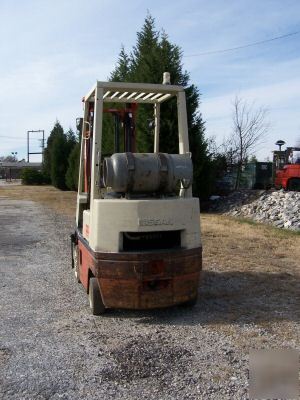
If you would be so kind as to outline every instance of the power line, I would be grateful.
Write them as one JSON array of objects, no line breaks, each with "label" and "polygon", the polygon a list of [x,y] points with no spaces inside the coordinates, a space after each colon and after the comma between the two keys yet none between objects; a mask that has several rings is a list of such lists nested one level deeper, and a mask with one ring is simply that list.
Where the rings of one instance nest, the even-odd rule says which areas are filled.
[{"label": "power line", "polygon": [[4,138],[15,139],[24,139],[21,137],[17,137],[5,135],[0,135],[0,138]]},{"label": "power line", "polygon": [[[22,139],[22,140],[25,138],[21,137],[17,137],[6,135],[0,135],[0,138],[4,138],[15,139]],[[37,138],[36,138],[33,140],[42,140]]]},{"label": "power line", "polygon": [[299,31],[292,32],[284,35],[279,36],[264,40],[251,43],[235,47],[210,51],[199,53],[187,55],[182,56],[184,57],[195,57],[199,56],[215,54],[228,52],[232,51],[246,48],[266,43],[289,37],[300,33],[300,29]]}]

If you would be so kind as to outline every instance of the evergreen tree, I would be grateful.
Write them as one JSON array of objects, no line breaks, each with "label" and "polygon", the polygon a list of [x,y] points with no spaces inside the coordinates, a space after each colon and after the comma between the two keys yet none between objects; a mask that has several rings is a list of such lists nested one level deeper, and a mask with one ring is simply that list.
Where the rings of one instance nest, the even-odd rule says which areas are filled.
[{"label": "evergreen tree", "polygon": [[79,163],[80,159],[80,144],[78,136],[74,133],[72,129],[70,128],[66,135],[67,136],[68,156],[68,165],[66,173],[65,178],[66,187],[70,190],[77,190],[78,184]]},{"label": "evergreen tree", "polygon": [[66,174],[66,185],[69,190],[77,190],[78,188],[78,176],[79,172],[80,152],[80,144],[76,143],[71,152],[68,159],[68,168]]},{"label": "evergreen tree", "polygon": [[68,166],[68,143],[66,135],[63,133],[55,136],[52,146],[51,153],[51,181],[52,185],[62,190],[66,189],[65,177]]},{"label": "evergreen tree", "polygon": [[60,189],[64,190],[67,188],[66,181],[66,174],[68,167],[68,159],[73,149],[77,142],[76,137],[74,133],[71,128],[65,135],[63,128],[57,120],[54,126],[47,141],[47,146],[44,153],[44,159],[43,172],[46,182],[51,184]]},{"label": "evergreen tree", "polygon": [[66,134],[67,143],[68,153],[70,153],[75,145],[78,143],[78,139],[76,135],[72,129],[73,128],[69,128],[68,132]]},{"label": "evergreen tree", "polygon": [[127,78],[130,71],[130,58],[125,51],[124,44],[123,46],[122,44],[120,53],[117,61],[116,72],[112,72],[110,78],[110,80],[118,82],[126,81]]},{"label": "evergreen tree", "polygon": [[63,128],[58,121],[56,121],[52,130],[47,140],[47,145],[44,151],[43,173],[46,183],[51,183],[51,174],[52,154],[52,150],[53,144],[55,137],[60,136],[58,135],[64,134]]},{"label": "evergreen tree", "polygon": [[80,160],[81,138],[79,134],[79,138],[75,143],[75,144],[72,149],[68,158],[68,168],[66,174],[66,185],[69,190],[77,190],[78,188],[79,167],[80,161]]},{"label": "evergreen tree", "polygon": [[[194,195],[205,197],[209,194],[209,187],[208,183],[211,165],[207,149],[207,143],[204,136],[205,128],[199,108],[200,100],[200,93],[194,85],[190,85],[190,75],[183,69],[182,58],[182,52],[180,47],[170,42],[167,34],[156,30],[154,18],[148,13],[141,31],[137,33],[137,42],[129,57],[125,52],[124,47],[122,47],[117,64],[111,75],[111,80],[116,81],[155,83],[162,83],[163,72],[170,71],[172,84],[185,86],[187,105],[187,113],[190,145],[194,166],[194,180],[193,187]],[[161,105],[160,146],[160,152],[178,153],[178,134],[177,117],[177,108],[176,99],[172,99]],[[145,152],[153,152],[153,132],[149,130],[148,121],[153,119],[153,107],[148,105],[139,105],[137,119],[137,143],[138,151]]]},{"label": "evergreen tree", "polygon": [[161,83],[162,75],[158,77],[161,59],[159,59],[160,37],[160,33],[156,31],[154,18],[149,13],[144,22],[144,24],[140,32],[137,32],[137,42],[133,49],[131,56],[131,69],[127,77],[133,82],[157,83]]}]

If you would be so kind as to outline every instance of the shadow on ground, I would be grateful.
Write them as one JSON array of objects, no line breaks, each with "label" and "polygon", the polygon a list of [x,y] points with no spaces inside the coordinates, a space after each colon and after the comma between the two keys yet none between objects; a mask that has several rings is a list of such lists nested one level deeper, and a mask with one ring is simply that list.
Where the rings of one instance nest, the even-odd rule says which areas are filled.
[{"label": "shadow on ground", "polygon": [[279,273],[229,272],[220,272],[204,271],[203,276],[203,281],[199,291],[199,299],[197,305],[192,308],[181,306],[166,309],[142,311],[118,310],[112,310],[106,314],[106,318],[115,317],[134,318],[139,322],[145,324],[191,325],[220,324],[263,323],[277,321],[291,321],[295,322],[300,320],[300,281],[298,277],[288,273]]}]

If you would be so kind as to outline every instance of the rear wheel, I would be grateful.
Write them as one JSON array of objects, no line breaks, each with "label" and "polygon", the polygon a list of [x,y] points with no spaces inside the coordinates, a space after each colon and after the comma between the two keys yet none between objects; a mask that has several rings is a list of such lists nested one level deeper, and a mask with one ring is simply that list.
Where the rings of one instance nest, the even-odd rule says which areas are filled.
[{"label": "rear wheel", "polygon": [[74,271],[75,277],[78,283],[80,283],[79,265],[78,254],[78,246],[74,246],[73,254],[74,266]]},{"label": "rear wheel", "polygon": [[190,308],[194,307],[196,305],[198,298],[198,296],[195,297],[190,300],[183,303],[182,304],[183,307]]},{"label": "rear wheel", "polygon": [[93,315],[100,315],[104,313],[106,309],[105,308],[100,291],[98,282],[96,278],[92,277],[89,282],[89,301],[91,310]]},{"label": "rear wheel", "polygon": [[300,178],[291,178],[288,182],[288,187],[287,187],[289,191],[300,191]]}]

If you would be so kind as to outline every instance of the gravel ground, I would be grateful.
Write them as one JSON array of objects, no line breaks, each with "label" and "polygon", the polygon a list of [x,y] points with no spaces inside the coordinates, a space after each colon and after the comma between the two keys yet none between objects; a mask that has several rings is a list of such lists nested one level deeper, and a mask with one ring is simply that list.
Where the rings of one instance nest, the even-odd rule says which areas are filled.
[{"label": "gravel ground", "polygon": [[[72,221],[30,201],[9,200],[2,197],[0,201],[1,243],[0,266],[1,279],[0,338],[0,398],[7,399],[149,399],[247,399],[248,349],[254,346],[278,346],[297,347],[297,333],[284,343],[276,334],[276,321],[270,329],[257,324],[251,313],[247,314],[246,310],[263,305],[272,319],[274,310],[268,311],[266,292],[258,300],[245,295],[241,314],[236,320],[230,316],[236,305],[234,298],[227,295],[243,291],[245,284],[242,276],[209,272],[205,273],[200,302],[192,309],[177,307],[171,309],[145,312],[112,310],[102,317],[94,317],[90,314],[87,297],[81,285],[77,284],[70,266],[69,233],[73,230]],[[299,332],[297,305],[286,295],[288,310],[284,317],[288,322],[292,332]],[[216,297],[216,292],[224,294]]]}]

